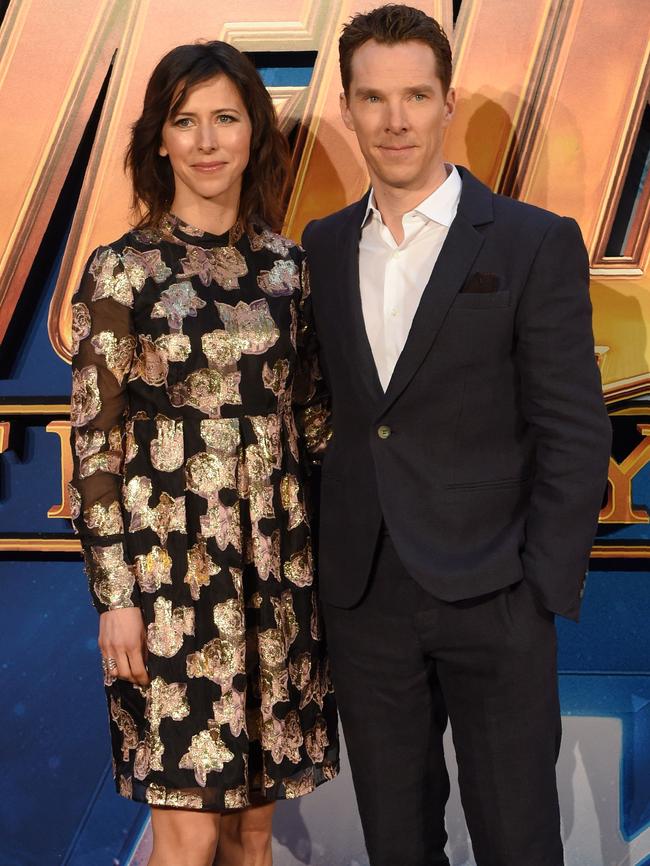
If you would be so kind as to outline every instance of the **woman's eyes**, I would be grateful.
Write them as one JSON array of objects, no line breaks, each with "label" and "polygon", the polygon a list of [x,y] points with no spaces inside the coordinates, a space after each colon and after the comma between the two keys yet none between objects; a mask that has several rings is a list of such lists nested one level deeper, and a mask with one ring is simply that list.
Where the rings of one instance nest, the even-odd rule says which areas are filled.
[{"label": "woman's eyes", "polygon": [[[195,119],[188,117],[179,117],[174,122],[174,126],[184,129],[189,128],[193,125]],[[228,125],[231,123],[236,122],[237,118],[228,114],[220,114],[215,116],[215,121],[220,125]]]}]

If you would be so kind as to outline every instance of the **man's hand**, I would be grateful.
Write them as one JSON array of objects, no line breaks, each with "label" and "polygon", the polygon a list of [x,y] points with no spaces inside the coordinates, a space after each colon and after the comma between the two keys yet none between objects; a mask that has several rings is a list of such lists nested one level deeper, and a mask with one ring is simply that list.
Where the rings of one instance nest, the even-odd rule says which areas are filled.
[{"label": "man's hand", "polygon": [[[100,617],[98,645],[110,676],[115,676],[143,687],[149,685],[149,677],[146,668],[146,633],[140,608],[132,607],[103,612]],[[117,666],[111,664],[110,660],[114,660]]]}]

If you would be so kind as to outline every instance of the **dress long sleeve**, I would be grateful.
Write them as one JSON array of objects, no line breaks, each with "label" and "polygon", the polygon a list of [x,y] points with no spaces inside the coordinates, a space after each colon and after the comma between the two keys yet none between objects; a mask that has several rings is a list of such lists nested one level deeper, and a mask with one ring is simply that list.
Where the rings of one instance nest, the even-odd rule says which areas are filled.
[{"label": "dress long sleeve", "polygon": [[135,340],[132,318],[133,292],[124,255],[119,255],[109,246],[97,250],[89,260],[78,291],[73,298],[73,344],[71,409],[73,472],[70,489],[73,521],[81,541],[93,602],[98,612],[139,605],[139,592],[124,543],[125,518],[121,492],[123,476],[125,417],[128,404],[126,385],[134,354]]},{"label": "dress long sleeve", "polygon": [[303,253],[301,265],[301,289],[298,309],[297,346],[298,362],[293,391],[294,410],[298,429],[307,450],[312,459],[316,458],[325,451],[332,434],[330,422],[331,415],[329,394],[321,372],[318,357],[318,341],[315,329],[309,280],[308,265]]}]

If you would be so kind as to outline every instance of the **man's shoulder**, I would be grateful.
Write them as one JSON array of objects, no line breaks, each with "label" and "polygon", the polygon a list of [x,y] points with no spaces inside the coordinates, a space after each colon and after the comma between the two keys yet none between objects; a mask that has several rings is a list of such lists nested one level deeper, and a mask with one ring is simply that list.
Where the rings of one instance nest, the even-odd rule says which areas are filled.
[{"label": "man's shoulder", "polygon": [[561,215],[539,206],[500,194],[494,194],[494,212],[496,220],[506,219],[518,224],[522,223],[529,227],[534,226],[542,230],[547,230],[563,219]]},{"label": "man's shoulder", "polygon": [[303,231],[302,240],[303,247],[315,243],[326,243],[333,240],[349,223],[354,213],[359,207],[363,199],[352,203],[341,209],[323,217],[314,219],[309,222]]}]

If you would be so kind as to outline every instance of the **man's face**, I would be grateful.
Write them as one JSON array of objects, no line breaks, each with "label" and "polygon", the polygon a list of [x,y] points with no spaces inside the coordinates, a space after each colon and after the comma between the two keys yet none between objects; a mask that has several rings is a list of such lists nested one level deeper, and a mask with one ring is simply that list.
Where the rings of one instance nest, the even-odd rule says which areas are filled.
[{"label": "man's face", "polygon": [[445,95],[437,72],[436,59],[431,47],[417,39],[387,46],[370,39],[356,50],[351,59],[351,78],[348,96],[341,94],[341,113],[345,125],[355,132],[374,185],[414,191],[425,190],[439,175],[442,159],[442,143],[443,133],[453,114],[455,102],[453,88]]}]

